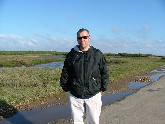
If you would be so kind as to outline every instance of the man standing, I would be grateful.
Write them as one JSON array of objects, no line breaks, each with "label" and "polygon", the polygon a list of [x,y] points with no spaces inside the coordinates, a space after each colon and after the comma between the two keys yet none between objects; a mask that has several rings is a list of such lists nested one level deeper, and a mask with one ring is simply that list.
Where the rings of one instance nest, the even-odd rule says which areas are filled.
[{"label": "man standing", "polygon": [[102,103],[101,98],[101,92],[103,92],[107,90],[107,86],[109,82],[109,77],[108,73],[105,59],[101,51],[100,50],[95,48],[89,44],[90,40],[90,35],[88,30],[83,28],[77,32],[77,37],[78,45],[77,45],[73,48],[71,50],[67,55],[65,60],[61,75],[60,82],[62,88],[65,92],[69,92],[69,97],[71,108],[72,113],[72,117],[74,124],[84,124],[84,119],[86,116],[87,123],[90,124],[99,124],[99,115],[100,117]]}]

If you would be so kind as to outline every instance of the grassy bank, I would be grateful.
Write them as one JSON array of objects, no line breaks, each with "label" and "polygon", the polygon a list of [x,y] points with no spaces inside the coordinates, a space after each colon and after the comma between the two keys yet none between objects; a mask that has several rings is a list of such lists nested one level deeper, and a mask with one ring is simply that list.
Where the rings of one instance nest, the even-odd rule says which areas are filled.
[{"label": "grassy bank", "polygon": [[28,67],[33,66],[39,64],[48,63],[52,62],[63,61],[63,59],[59,59],[47,58],[43,57],[46,55],[47,56],[52,56],[52,54],[36,54],[32,53],[34,54],[27,54],[19,55],[21,54],[11,55],[13,54],[1,55],[0,53],[0,67],[19,67],[24,66]]},{"label": "grassy bank", "polygon": [[165,59],[161,57],[155,57],[151,56],[153,57],[106,57],[108,62],[108,68],[110,72],[111,81],[113,80],[117,80],[128,77],[137,75],[138,74],[151,71],[152,70],[156,69],[163,65],[165,65]]},{"label": "grassy bank", "polygon": [[43,102],[48,98],[52,98],[54,97],[62,91],[60,86],[59,85],[59,80],[61,69],[57,69],[37,68],[9,68],[7,69],[0,69],[0,99],[7,102],[7,103],[12,105],[17,108],[18,108],[23,105],[29,105],[33,103],[34,102],[38,101],[42,103]]}]

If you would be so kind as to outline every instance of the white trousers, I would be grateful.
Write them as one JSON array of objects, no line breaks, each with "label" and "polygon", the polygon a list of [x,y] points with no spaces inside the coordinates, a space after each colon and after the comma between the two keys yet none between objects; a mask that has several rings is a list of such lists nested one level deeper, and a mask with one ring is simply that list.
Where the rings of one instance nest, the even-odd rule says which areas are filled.
[{"label": "white trousers", "polygon": [[87,99],[82,99],[74,97],[71,93],[69,93],[69,97],[71,108],[73,123],[76,124],[84,124],[84,120],[86,117],[87,124],[99,124],[99,119],[101,111],[102,104],[101,97],[101,93],[99,93],[92,97]]}]

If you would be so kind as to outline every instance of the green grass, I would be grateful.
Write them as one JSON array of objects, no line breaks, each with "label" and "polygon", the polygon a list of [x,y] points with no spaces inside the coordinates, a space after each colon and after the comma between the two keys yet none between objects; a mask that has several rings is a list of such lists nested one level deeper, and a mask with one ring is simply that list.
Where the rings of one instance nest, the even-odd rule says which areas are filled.
[{"label": "green grass", "polygon": [[56,97],[54,96],[58,94],[63,91],[62,90],[59,84],[59,79],[61,71],[61,69],[56,69],[38,68],[10,68],[6,69],[0,69],[0,99],[6,102],[15,106],[17,106],[21,104],[29,104],[36,101],[37,100],[42,100],[47,98]]},{"label": "green grass", "polygon": [[108,66],[110,74],[110,79],[113,80],[117,80],[128,77],[134,76],[140,73],[148,72],[152,70],[156,69],[163,65],[165,65],[165,60],[164,60],[159,57],[126,57],[122,58],[116,57],[118,58],[111,57],[113,58],[107,57],[108,65],[110,66]]},{"label": "green grass", "polygon": [[46,63],[55,62],[64,61],[64,59],[59,59],[45,58],[41,56],[43,55],[35,54],[27,54],[25,55],[0,55],[0,67],[19,67],[24,66],[28,67],[33,66],[39,64]]}]

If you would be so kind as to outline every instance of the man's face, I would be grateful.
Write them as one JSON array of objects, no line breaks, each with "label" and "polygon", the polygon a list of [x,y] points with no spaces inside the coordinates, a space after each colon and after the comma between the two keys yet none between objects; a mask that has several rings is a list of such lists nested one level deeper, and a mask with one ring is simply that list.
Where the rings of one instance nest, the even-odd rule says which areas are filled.
[{"label": "man's face", "polygon": [[82,31],[82,33],[81,31],[77,37],[77,40],[79,45],[81,49],[85,49],[89,47],[90,36],[87,31]]}]

